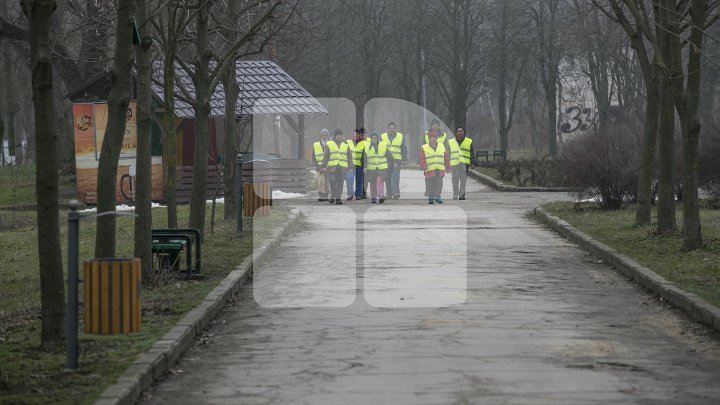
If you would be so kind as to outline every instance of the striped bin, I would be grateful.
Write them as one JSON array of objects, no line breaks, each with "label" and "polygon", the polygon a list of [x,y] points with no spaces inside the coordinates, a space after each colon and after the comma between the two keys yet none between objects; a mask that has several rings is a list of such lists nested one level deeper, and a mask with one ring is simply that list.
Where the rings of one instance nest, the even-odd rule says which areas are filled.
[{"label": "striped bin", "polygon": [[243,216],[248,217],[266,217],[270,215],[270,208],[272,204],[272,188],[270,183],[243,183]]},{"label": "striped bin", "polygon": [[106,335],[135,333],[140,332],[141,316],[140,288],[141,282],[141,259],[107,259],[88,261],[84,261],[84,333]]}]

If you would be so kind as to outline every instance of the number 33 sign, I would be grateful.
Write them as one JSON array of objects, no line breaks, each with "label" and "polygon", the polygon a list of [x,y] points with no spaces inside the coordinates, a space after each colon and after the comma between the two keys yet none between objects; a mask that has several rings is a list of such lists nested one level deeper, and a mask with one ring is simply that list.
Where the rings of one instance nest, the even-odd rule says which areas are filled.
[{"label": "number 33 sign", "polygon": [[568,122],[563,123],[560,128],[561,132],[567,134],[575,132],[578,130],[586,130],[592,127],[593,121],[591,117],[592,109],[588,108],[582,108],[574,106],[567,108],[566,113],[568,118]]}]

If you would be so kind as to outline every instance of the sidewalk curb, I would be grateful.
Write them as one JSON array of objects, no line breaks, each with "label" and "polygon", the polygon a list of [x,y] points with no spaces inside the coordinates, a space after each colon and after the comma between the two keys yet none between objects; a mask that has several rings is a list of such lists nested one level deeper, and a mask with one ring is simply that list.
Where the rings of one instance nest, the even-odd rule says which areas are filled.
[{"label": "sidewalk curb", "polygon": [[471,167],[469,170],[469,175],[484,184],[498,191],[505,192],[575,192],[579,191],[578,189],[563,187],[523,187],[506,185],[489,176],[482,173]]},{"label": "sidewalk curb", "polygon": [[584,233],[578,230],[564,220],[551,215],[542,208],[538,207],[532,212],[554,230],[613,267],[626,277],[685,313],[693,319],[715,331],[720,332],[720,309],[694,294],[685,292],[674,284],[651,270]]},{"label": "sidewalk curb", "polygon": [[146,352],[138,356],[133,364],[122,373],[116,383],[106,388],[94,405],[132,405],[138,400],[142,392],[149,388],[154,381],[166,373],[189,347],[195,339],[218,313],[224,305],[252,276],[254,261],[260,263],[270,251],[276,247],[298,221],[300,214],[299,209],[292,209],[288,219],[280,228],[276,229],[264,243],[245,258],[241,264],[224,279],[206,297],[197,307],[188,313],[167,333]]}]

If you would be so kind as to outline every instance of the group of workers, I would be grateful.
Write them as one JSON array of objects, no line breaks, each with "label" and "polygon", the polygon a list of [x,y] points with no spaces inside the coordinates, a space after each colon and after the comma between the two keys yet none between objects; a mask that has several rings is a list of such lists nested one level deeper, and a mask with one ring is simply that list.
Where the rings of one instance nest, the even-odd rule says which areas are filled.
[{"label": "group of workers", "polygon": [[[347,186],[347,201],[367,199],[369,194],[371,203],[384,203],[387,198],[400,199],[400,173],[403,165],[408,163],[408,154],[405,137],[397,129],[397,125],[390,121],[386,132],[379,134],[373,131],[367,139],[364,128],[355,129],[352,138],[346,140],[343,130],[339,128],[334,131],[332,139],[328,130],[324,128],[320,134],[320,140],[314,143],[313,150],[317,176],[318,201],[342,205],[343,186]],[[443,203],[442,196],[443,180],[447,172],[452,172],[453,199],[464,200],[469,167],[474,163],[474,152],[471,138],[466,137],[464,128],[460,127],[456,129],[454,138],[448,140],[447,134],[440,131],[440,123],[433,119],[430,129],[425,134],[425,142],[421,147],[419,161],[425,177],[426,192],[429,204]]]}]

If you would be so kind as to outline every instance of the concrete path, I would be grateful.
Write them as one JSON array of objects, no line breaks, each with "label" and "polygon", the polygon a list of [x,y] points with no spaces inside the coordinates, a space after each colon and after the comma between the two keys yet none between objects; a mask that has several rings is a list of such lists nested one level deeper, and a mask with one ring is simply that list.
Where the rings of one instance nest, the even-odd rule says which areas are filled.
[{"label": "concrete path", "polygon": [[[297,202],[306,216],[306,226],[285,241],[270,261],[256,268],[254,284],[247,286],[203,338],[184,356],[174,373],[144,395],[144,404],[554,404],[720,404],[720,341],[618,276],[615,271],[524,216],[529,210],[543,201],[568,197],[560,194],[496,193],[470,180],[468,202],[448,201],[442,206],[428,206],[422,196],[423,182],[418,172],[403,172],[403,199],[378,205],[364,201],[334,206],[311,201]],[[451,190],[449,177],[444,184],[447,196]]]}]

